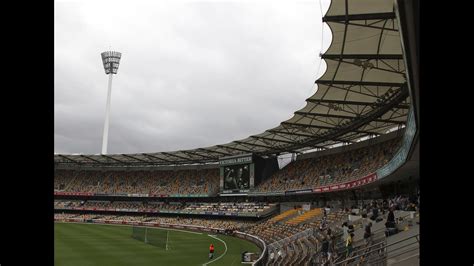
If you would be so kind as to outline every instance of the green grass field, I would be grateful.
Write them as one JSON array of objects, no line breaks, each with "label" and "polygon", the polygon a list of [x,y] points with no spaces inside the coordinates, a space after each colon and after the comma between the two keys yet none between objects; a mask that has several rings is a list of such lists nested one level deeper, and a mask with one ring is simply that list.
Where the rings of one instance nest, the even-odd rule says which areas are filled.
[{"label": "green grass field", "polygon": [[[215,247],[214,261],[207,265],[211,266],[224,265],[228,266],[235,265],[240,265],[242,251],[257,252],[262,252],[256,245],[248,241],[223,235],[216,235],[227,244],[227,252],[219,259],[215,260],[225,252],[225,246],[222,242],[212,238],[205,233],[199,234],[169,230],[168,237],[168,250],[143,243],[131,237],[133,227],[125,226],[87,224],[55,223],[54,228],[55,233],[54,238],[54,260],[56,266],[63,266],[75,265],[79,266],[100,265],[155,265],[171,266],[176,265],[201,265],[210,261],[208,257],[209,244],[213,243]],[[164,229],[151,229],[155,230],[166,230]]]}]

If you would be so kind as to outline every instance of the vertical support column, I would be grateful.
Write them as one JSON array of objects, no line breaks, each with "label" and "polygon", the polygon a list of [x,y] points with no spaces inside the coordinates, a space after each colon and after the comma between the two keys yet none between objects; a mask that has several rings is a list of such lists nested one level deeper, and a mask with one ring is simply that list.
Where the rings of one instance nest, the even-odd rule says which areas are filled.
[{"label": "vertical support column", "polygon": [[121,52],[111,51],[106,51],[101,54],[102,61],[104,68],[105,74],[109,76],[108,89],[105,119],[103,133],[103,138],[101,154],[107,154],[108,138],[109,124],[110,108],[111,96],[112,82],[113,74],[117,74],[120,60],[121,56]]},{"label": "vertical support column", "polygon": [[109,75],[108,87],[108,91],[106,107],[105,121],[104,124],[103,135],[102,150],[101,154],[107,154],[108,135],[109,123],[110,106],[111,98],[112,81],[113,75],[111,72]]}]

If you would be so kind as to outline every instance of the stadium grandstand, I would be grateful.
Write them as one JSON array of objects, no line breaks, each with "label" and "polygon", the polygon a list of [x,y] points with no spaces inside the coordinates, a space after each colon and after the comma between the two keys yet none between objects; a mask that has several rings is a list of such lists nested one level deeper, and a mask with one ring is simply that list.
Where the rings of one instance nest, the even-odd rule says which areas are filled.
[{"label": "stadium grandstand", "polygon": [[[240,260],[255,265],[419,265],[419,103],[417,31],[418,2],[405,0],[333,0],[323,20],[332,30],[332,44],[322,56],[328,66],[326,72],[316,82],[318,89],[291,118],[262,133],[228,143],[188,150],[129,154],[54,154],[54,219],[58,226],[85,224],[114,225],[184,231],[196,234],[206,233],[218,243],[223,242],[228,253],[217,254],[214,265],[233,263],[225,258],[235,252]],[[165,236],[166,250],[180,247],[180,231],[173,231],[177,235]],[[284,156],[292,159],[286,166],[278,163]],[[232,251],[232,245],[240,245],[241,249]],[[155,257],[155,263],[162,266],[160,258]],[[97,235],[106,234],[97,230]]]}]

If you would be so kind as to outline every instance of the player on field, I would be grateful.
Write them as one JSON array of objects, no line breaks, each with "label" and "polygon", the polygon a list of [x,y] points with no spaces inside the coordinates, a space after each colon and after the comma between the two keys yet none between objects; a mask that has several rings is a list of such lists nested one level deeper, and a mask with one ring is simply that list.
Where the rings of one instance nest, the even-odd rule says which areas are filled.
[{"label": "player on field", "polygon": [[213,258],[214,250],[214,246],[211,242],[209,249],[209,259],[212,259]]}]

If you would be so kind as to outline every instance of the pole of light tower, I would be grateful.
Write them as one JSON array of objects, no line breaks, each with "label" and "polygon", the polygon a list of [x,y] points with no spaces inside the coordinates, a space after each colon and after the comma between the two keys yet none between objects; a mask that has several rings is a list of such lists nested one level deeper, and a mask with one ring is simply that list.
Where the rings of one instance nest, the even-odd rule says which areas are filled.
[{"label": "pole of light tower", "polygon": [[111,96],[112,84],[113,74],[117,74],[118,69],[121,57],[121,53],[113,51],[108,51],[101,53],[102,60],[104,68],[106,74],[109,75],[108,88],[105,119],[103,133],[102,151],[101,154],[106,154],[107,152],[108,136],[109,122],[110,106]]}]

